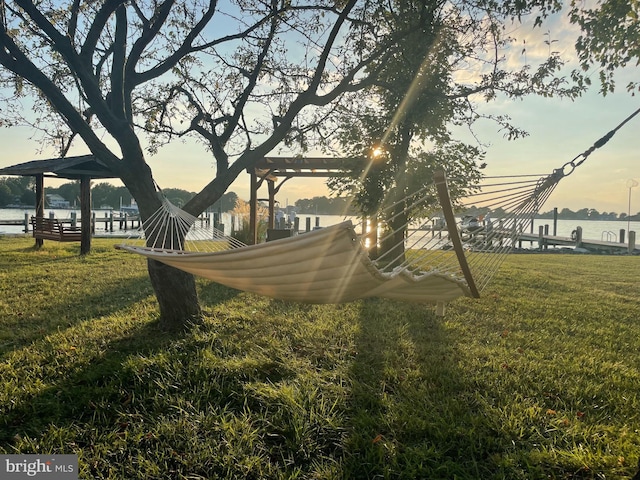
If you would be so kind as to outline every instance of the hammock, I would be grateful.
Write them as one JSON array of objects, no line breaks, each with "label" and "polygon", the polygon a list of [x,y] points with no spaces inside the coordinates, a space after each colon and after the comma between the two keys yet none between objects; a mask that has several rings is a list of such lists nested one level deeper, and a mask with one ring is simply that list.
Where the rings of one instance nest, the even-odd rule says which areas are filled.
[{"label": "hammock", "polygon": [[124,246],[120,247],[196,275],[212,280],[230,287],[283,300],[310,303],[340,303],[373,296],[398,299],[432,302],[454,299],[469,292],[466,283],[452,275],[436,271],[426,272],[415,275],[402,268],[387,273],[379,270],[369,258],[368,253],[362,246],[351,222],[346,222],[293,237],[236,249],[209,253],[195,252],[190,254],[180,250],[161,250],[144,247]]},{"label": "hammock", "polygon": [[[438,198],[439,205],[433,205],[428,216],[416,223],[402,225],[401,248],[392,247],[373,260],[369,257],[372,246],[383,245],[395,236],[395,231],[378,237],[377,223],[355,225],[349,219],[337,225],[275,241],[247,246],[217,230],[206,227],[195,218],[164,199],[161,208],[142,225],[145,245],[122,244],[118,247],[230,287],[282,300],[310,303],[341,303],[369,297],[380,297],[412,302],[438,304],[438,314],[443,313],[443,304],[460,296],[478,297],[494,275],[507,254],[518,246],[520,235],[532,228],[534,217],[560,181],[582,164],[593,151],[606,143],[620,127],[637,114],[639,110],[583,153],[548,175],[520,175],[513,177],[487,177],[462,200],[457,200],[458,210],[489,213],[491,218],[472,217],[468,219],[455,216],[444,171],[437,173],[432,183],[386,207],[387,212],[422,204],[428,199]],[[450,180],[455,186],[456,178]]]},{"label": "hammock", "polygon": [[486,205],[507,215],[503,218],[495,218],[495,228],[465,229],[453,214],[444,173],[435,176],[435,181],[399,202],[410,205],[427,198],[440,198],[441,208],[433,208],[433,215],[420,221],[420,225],[402,225],[406,232],[400,256],[392,257],[398,250],[391,248],[374,260],[370,259],[371,241],[382,244],[393,237],[393,232],[376,239],[368,224],[354,225],[351,220],[289,238],[248,246],[214,228],[209,228],[165,199],[160,209],[142,225],[146,245],[123,244],[118,247],[227,286],[277,299],[307,303],[341,303],[369,297],[380,297],[418,303],[439,304],[438,312],[442,314],[444,303],[461,296],[477,297],[501,262],[501,258],[516,245],[518,234],[531,222],[536,211],[556,185],[555,176],[541,179],[537,176],[489,183],[480,191],[469,196],[477,209]]}]

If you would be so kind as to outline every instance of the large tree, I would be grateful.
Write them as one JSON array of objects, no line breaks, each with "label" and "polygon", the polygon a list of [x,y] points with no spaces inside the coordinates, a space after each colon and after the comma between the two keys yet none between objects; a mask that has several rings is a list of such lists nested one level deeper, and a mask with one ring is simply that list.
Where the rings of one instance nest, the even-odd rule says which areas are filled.
[{"label": "large tree", "polygon": [[[103,0],[95,2],[52,0],[3,0],[0,4],[0,77],[5,94],[3,115],[5,123],[30,122],[58,141],[61,152],[66,152],[74,138],[78,138],[121,179],[137,201],[143,219],[150,217],[161,204],[143,146],[144,131],[154,135],[151,149],[176,135],[199,134],[216,159],[216,177],[182,208],[195,216],[216,201],[239,174],[283,142],[298,140],[311,131],[343,93],[360,89],[377,73],[375,68],[364,69],[374,61],[392,55],[398,48],[397,39],[407,32],[378,36],[370,49],[359,48],[360,41],[373,35],[368,13],[372,3],[353,0],[312,2],[245,0],[229,2],[172,0]],[[192,276],[150,260],[149,272],[159,303],[163,326],[180,327],[201,315]],[[33,103],[33,113],[24,114],[20,102],[26,98]],[[309,122],[299,122],[304,108]]]},{"label": "large tree", "polygon": [[[548,57],[538,65],[522,64],[516,66],[505,57],[513,41],[504,27],[514,17],[534,17],[534,23],[539,24],[560,6],[555,4],[495,3],[482,0],[447,1],[404,0],[387,2],[384,14],[378,22],[381,30],[411,32],[401,39],[403,47],[383,63],[373,62],[371,68],[379,69],[374,82],[367,90],[368,96],[354,97],[348,109],[344,109],[337,129],[340,144],[348,156],[360,159],[351,176],[334,178],[329,185],[339,192],[352,192],[364,215],[377,215],[384,208],[381,219],[394,237],[389,243],[396,251],[386,257],[403,260],[402,248],[406,225],[415,218],[431,213],[433,199],[418,201],[413,194],[430,182],[435,169],[446,169],[451,177],[453,198],[464,192],[478,180],[484,155],[477,145],[466,145],[452,137],[451,126],[470,126],[482,116],[480,103],[494,100],[499,95],[516,98],[532,95],[576,97],[583,89],[579,82],[569,82],[563,78],[563,60],[550,49]],[[511,123],[508,115],[490,116],[511,139],[524,134]],[[574,71],[574,80],[580,77]]]}]

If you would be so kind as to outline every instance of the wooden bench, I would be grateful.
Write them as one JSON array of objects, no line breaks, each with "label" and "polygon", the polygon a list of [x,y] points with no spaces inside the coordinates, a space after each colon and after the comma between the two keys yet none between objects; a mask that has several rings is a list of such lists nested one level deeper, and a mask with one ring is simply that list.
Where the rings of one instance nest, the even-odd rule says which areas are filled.
[{"label": "wooden bench", "polygon": [[81,241],[81,231],[78,227],[66,226],[59,221],[54,219],[35,217],[31,217],[31,223],[33,231],[33,237],[37,239],[44,239],[62,242],[68,242]]}]

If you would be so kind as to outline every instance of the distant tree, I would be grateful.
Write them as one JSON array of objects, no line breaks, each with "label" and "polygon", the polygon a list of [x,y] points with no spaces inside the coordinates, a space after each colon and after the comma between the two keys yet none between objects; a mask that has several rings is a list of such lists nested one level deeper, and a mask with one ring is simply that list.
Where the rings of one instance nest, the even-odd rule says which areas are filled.
[{"label": "distant tree", "polygon": [[590,220],[595,220],[600,218],[600,214],[598,210],[597,209],[589,208],[588,211],[587,218]]},{"label": "distant tree", "polygon": [[107,207],[117,210],[122,206],[127,206],[131,204],[132,196],[126,187],[122,186],[116,186],[107,182],[101,182],[92,186],[91,193],[93,206],[94,208]]},{"label": "distant tree", "polygon": [[574,214],[574,218],[579,219],[588,219],[589,217],[589,209],[587,208],[581,208],[583,209],[580,209]]},{"label": "distant tree", "polygon": [[71,182],[67,182],[63,184],[56,188],[50,187],[45,188],[45,193],[54,193],[59,195],[65,199],[65,200],[69,201],[71,205],[78,205],[80,200],[80,185],[79,181],[73,181]]},{"label": "distant tree", "polygon": [[34,205],[35,194],[33,191],[34,185],[34,181],[33,177],[27,176],[19,176],[17,177],[4,177],[0,178],[0,183],[6,193],[8,189],[8,196],[11,198],[5,203],[8,204],[19,202],[25,205]]},{"label": "distant tree", "polygon": [[352,199],[344,197],[335,197],[317,196],[310,199],[299,199],[295,202],[295,206],[298,213],[307,214],[345,215],[353,215],[357,213],[352,206]]},{"label": "distant tree", "polygon": [[0,206],[5,206],[9,204],[14,203],[14,199],[16,198],[12,193],[10,187],[4,182],[0,178]]},{"label": "distant tree", "polygon": [[564,208],[559,212],[558,217],[564,219],[575,219],[576,217],[576,213],[571,210],[567,208]]},{"label": "distant tree", "polygon": [[116,198],[114,194],[115,192],[115,186],[109,183],[105,182],[100,182],[92,186],[91,193],[92,202],[94,208],[106,207],[107,206],[113,209],[117,208],[118,203],[114,202]]},{"label": "distant tree", "polygon": [[228,212],[234,210],[238,202],[238,195],[234,192],[227,192],[220,197],[210,208],[214,212]]},{"label": "distant tree", "polygon": [[181,207],[187,204],[195,195],[195,193],[186,191],[186,190],[174,188],[164,188],[162,191],[164,195],[169,201],[175,205]]},{"label": "distant tree", "polygon": [[27,190],[25,190],[20,194],[19,199],[21,205],[26,205],[35,206],[36,204],[36,197],[35,190],[31,189]]}]

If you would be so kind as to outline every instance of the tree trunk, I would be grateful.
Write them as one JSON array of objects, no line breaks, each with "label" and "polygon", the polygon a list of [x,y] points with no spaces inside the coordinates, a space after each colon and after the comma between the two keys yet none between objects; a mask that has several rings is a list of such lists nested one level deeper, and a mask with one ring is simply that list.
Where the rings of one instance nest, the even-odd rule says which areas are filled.
[{"label": "tree trunk", "polygon": [[403,122],[398,128],[399,137],[400,141],[394,152],[394,156],[393,160],[396,164],[396,185],[392,192],[391,197],[395,204],[391,212],[391,218],[388,222],[388,226],[392,233],[391,237],[388,241],[388,244],[384,250],[389,263],[388,268],[392,268],[401,265],[405,260],[405,242],[407,230],[407,222],[408,218],[404,198],[406,197],[407,185],[407,165],[410,145],[413,137],[411,127]]},{"label": "tree trunk", "polygon": [[[153,260],[148,260],[147,265],[150,279],[159,306],[160,314],[159,325],[162,330],[187,330],[191,325],[202,322],[202,313],[198,298],[195,281],[193,275]],[[131,161],[128,169],[121,178],[137,202],[143,222],[155,214],[161,203],[150,170],[141,157],[141,153],[131,152],[130,157],[138,161]],[[161,232],[156,232],[156,237],[147,237],[147,246],[165,247],[170,245],[171,235],[165,235]],[[166,246],[163,241],[170,242]]]},{"label": "tree trunk", "polygon": [[190,274],[153,260],[148,260],[148,270],[152,285],[154,289],[160,310],[160,327],[165,330],[187,330],[192,324],[202,323],[202,313],[198,299],[194,275]]},{"label": "tree trunk", "polygon": [[386,244],[383,248],[386,259],[388,263],[387,268],[393,268],[402,264],[405,260],[405,245],[407,216],[403,209],[403,202],[393,209],[393,218],[388,225],[390,231],[393,232],[389,239],[387,239]]}]

